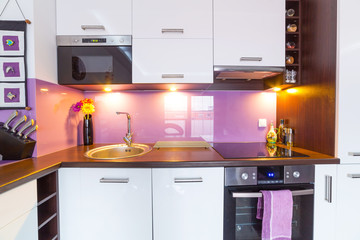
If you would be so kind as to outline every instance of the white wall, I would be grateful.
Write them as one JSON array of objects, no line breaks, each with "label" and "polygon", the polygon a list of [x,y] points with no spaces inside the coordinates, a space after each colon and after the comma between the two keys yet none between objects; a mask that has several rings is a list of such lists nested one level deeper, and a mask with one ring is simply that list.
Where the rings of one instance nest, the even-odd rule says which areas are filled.
[{"label": "white wall", "polygon": [[34,0],[34,16],[35,40],[34,44],[35,50],[35,72],[36,78],[42,80],[54,83],[57,83],[57,64],[56,41],[56,15],[55,0]]},{"label": "white wall", "polygon": [[[57,83],[56,47],[55,20],[56,22],[55,9],[55,0],[17,0],[26,18],[30,20],[32,23],[27,25],[27,54],[28,78],[35,78],[50,82]],[[24,20],[24,19],[15,1],[16,0],[10,0],[5,10],[0,18],[0,20]],[[0,13],[6,5],[7,0],[0,0]]]}]

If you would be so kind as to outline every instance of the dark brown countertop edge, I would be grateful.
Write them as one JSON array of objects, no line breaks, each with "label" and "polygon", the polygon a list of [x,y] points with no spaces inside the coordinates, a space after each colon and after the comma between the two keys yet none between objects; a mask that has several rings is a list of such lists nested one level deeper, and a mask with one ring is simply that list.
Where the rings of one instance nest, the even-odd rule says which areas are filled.
[{"label": "dark brown countertop edge", "polygon": [[[214,160],[202,160],[198,161],[194,160],[168,160],[152,161],[144,160],[140,157],[136,157],[131,161],[106,161],[102,160],[92,161],[94,160],[84,161],[83,152],[88,149],[83,146],[77,146],[35,158],[26,159],[2,166],[0,164],[0,194],[28,182],[39,178],[57,170],[62,167],[87,167],[110,168],[120,167],[125,168],[159,168],[192,167],[225,167],[279,165],[302,165],[325,164],[340,164],[340,159],[335,157],[299,148],[294,148],[294,150],[311,156],[310,157],[294,158],[281,158],[239,159],[224,159],[212,149],[210,150]],[[74,158],[68,159],[70,153],[71,157],[74,152]],[[4,181],[2,178],[4,173],[6,175]]]}]

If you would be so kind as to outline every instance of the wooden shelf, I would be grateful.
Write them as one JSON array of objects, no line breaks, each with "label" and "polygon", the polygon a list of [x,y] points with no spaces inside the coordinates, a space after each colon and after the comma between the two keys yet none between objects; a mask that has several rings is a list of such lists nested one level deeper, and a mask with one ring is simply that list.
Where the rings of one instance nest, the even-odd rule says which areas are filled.
[{"label": "wooden shelf", "polygon": [[[285,29],[290,24],[297,24],[297,32],[288,32],[286,29],[286,43],[291,42],[295,42],[295,49],[290,49],[285,47],[286,57],[290,56],[294,58],[294,64],[285,64],[285,70],[286,68],[283,84],[287,86],[286,88],[293,85],[296,86],[301,84],[301,4],[300,0],[286,0],[286,10],[290,9],[294,9],[295,15],[293,16],[285,16],[286,22]],[[287,83],[287,76],[289,76],[289,71],[296,71],[296,79],[295,77],[296,83]]]},{"label": "wooden shelf", "polygon": [[37,180],[38,194],[38,228],[39,240],[53,240],[58,239],[58,210],[57,187],[57,171],[56,171],[42,177]]}]

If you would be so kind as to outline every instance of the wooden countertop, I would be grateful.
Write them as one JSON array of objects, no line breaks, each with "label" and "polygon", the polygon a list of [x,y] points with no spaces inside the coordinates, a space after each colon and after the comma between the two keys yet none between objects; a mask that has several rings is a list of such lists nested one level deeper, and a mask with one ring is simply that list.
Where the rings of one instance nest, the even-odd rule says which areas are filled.
[{"label": "wooden countertop", "polygon": [[[310,156],[309,157],[283,158],[274,158],[224,159],[212,148],[169,148],[153,149],[148,153],[142,156],[113,160],[95,160],[84,157],[84,153],[88,150],[108,144],[96,144],[91,146],[77,146],[39,157],[26,159],[18,161],[0,161],[0,193],[4,192],[31,180],[36,179],[56,170],[61,167],[107,167],[111,168],[115,167],[134,168],[161,168],[184,167],[223,167],[273,165],[301,165],[324,164],[336,164],[341,163],[339,159],[335,157],[303,149],[295,147],[291,150]],[[147,145],[153,146],[152,143]]]}]

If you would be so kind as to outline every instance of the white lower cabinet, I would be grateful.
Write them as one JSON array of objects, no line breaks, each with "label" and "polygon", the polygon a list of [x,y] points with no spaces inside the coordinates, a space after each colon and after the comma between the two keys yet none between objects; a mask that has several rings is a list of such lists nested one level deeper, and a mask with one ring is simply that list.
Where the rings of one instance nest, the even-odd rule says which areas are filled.
[{"label": "white lower cabinet", "polygon": [[197,240],[201,239],[212,240],[223,240],[223,224],[224,168],[173,168],[171,169],[153,169],[153,204],[154,240]]},{"label": "white lower cabinet", "polygon": [[115,239],[138,240],[194,240],[204,239],[211,240],[223,240],[223,208],[224,168],[182,168],[160,169],[72,168],[61,168],[59,172],[60,235],[62,240],[84,239],[88,240],[103,239],[110,240]]},{"label": "white lower cabinet", "polygon": [[336,225],[337,233],[337,239],[342,240],[342,239],[351,240],[360,240],[360,227],[359,223],[360,207],[359,201],[360,197],[360,164],[352,164],[350,165],[338,165],[338,181],[337,216],[337,227]]},{"label": "white lower cabinet", "polygon": [[0,194],[0,240],[38,240],[38,231],[37,208],[37,185],[36,179],[32,181],[24,184],[15,188],[4,193]]},{"label": "white lower cabinet", "polygon": [[151,169],[119,169],[113,168],[109,169],[101,168],[63,168],[59,170],[59,192],[60,224],[60,235],[62,240],[84,239],[89,240],[97,240],[101,239],[112,240],[118,239],[135,240],[152,240],[152,221],[151,190]]},{"label": "white lower cabinet", "polygon": [[335,233],[337,229],[336,222],[336,208],[337,200],[336,193],[337,169],[337,165],[316,165],[315,169],[314,210],[314,240],[330,240],[335,239]]}]

